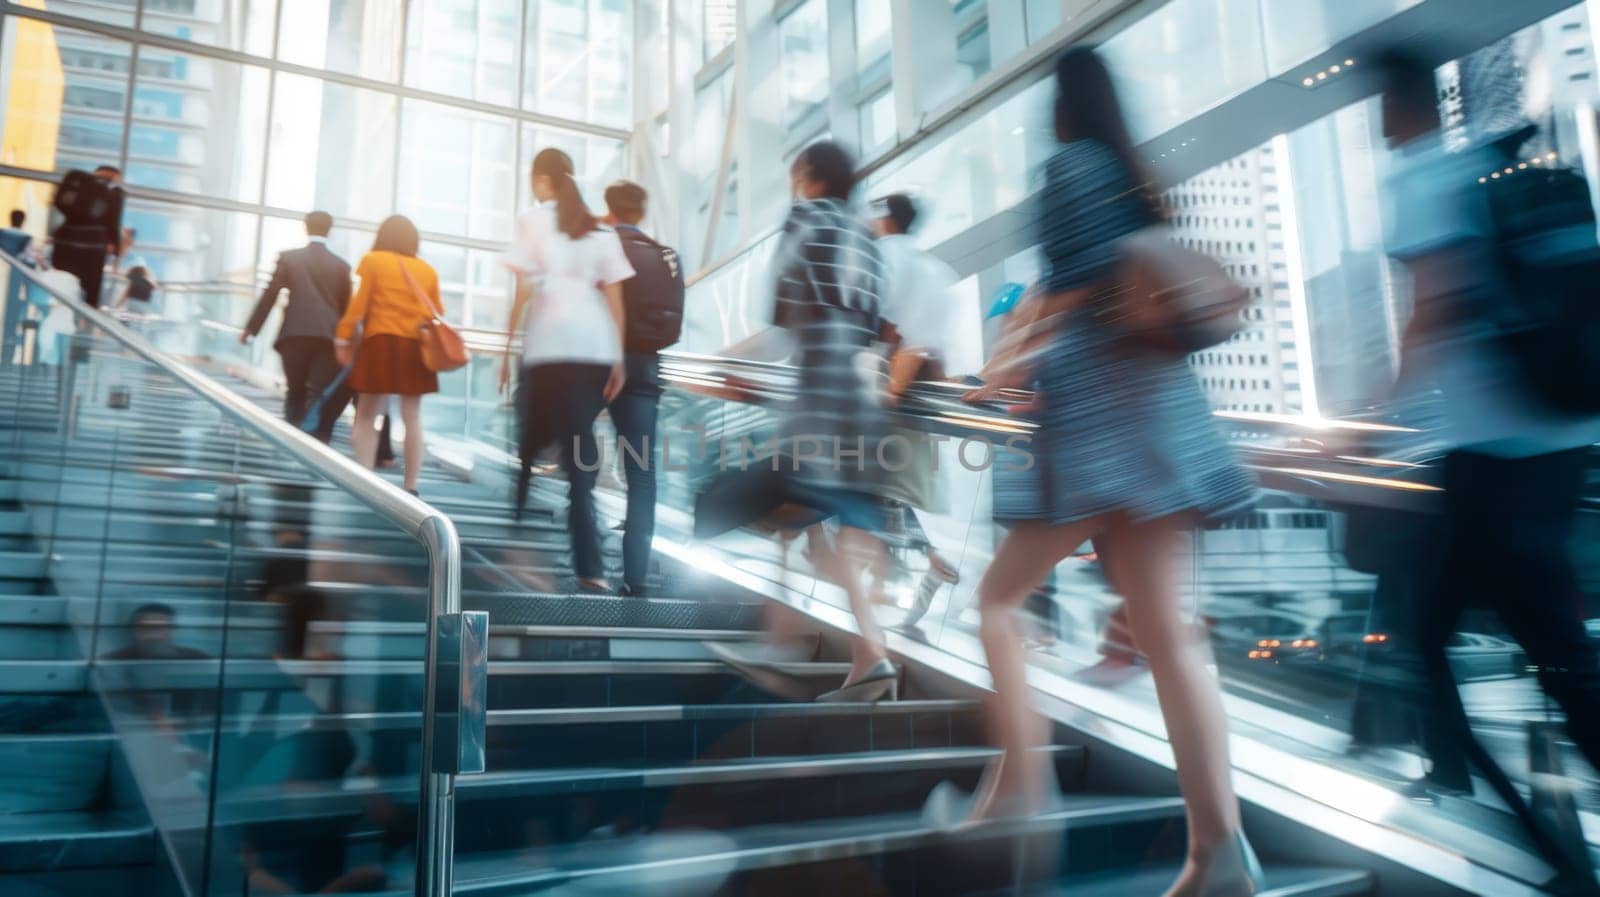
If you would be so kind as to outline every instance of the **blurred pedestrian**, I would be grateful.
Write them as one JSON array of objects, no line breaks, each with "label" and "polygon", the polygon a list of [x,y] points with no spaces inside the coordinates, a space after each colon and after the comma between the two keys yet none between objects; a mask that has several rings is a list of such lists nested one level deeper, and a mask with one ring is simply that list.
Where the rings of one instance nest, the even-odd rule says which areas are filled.
[{"label": "blurred pedestrian", "polygon": [[[517,519],[523,515],[536,456],[554,441],[569,485],[568,527],[574,567],[580,590],[608,591],[592,494],[601,459],[592,426],[601,411],[621,394],[626,382],[624,335],[626,331],[622,283],[635,275],[616,232],[601,225],[583,202],[571,158],[561,150],[548,148],[536,154],[529,177],[536,204],[521,215],[505,260],[514,273],[530,282],[532,289],[520,290],[507,329],[522,334],[519,470],[514,500]],[[501,376],[502,389],[509,384],[509,354]]]},{"label": "blurred pedestrian", "polygon": [[398,214],[381,222],[372,249],[363,257],[355,271],[360,283],[335,331],[339,364],[354,365],[349,376],[350,386],[359,393],[352,439],[356,460],[371,469],[377,466],[379,433],[375,422],[390,396],[398,396],[404,428],[404,489],[416,495],[424,446],[421,397],[438,391],[438,375],[424,363],[419,333],[422,326],[441,313],[438,275],[431,265],[417,257],[421,238],[413,222]]},{"label": "blurred pedestrian", "polygon": [[[22,275],[5,271],[6,287],[4,310],[4,332],[0,336],[0,363],[8,364],[12,362],[13,348],[19,332],[20,325],[27,308],[26,295],[28,283]],[[16,259],[25,266],[33,267],[35,255],[32,235],[24,229],[27,217],[23,209],[12,209],[9,214],[9,227],[0,228],[0,250]]]},{"label": "blurred pedestrian", "polygon": [[328,212],[314,211],[304,217],[307,245],[280,253],[274,271],[239,339],[246,344],[260,333],[284,290],[289,296],[273,348],[279,353],[286,382],[283,412],[285,420],[296,427],[303,425],[311,402],[321,401],[313,431],[322,442],[330,442],[335,422],[351,399],[347,389],[326,397],[322,394],[339,378],[340,366],[334,346],[335,331],[351,299],[351,267],[327,246],[334,219]]},{"label": "blurred pedestrian", "polygon": [[685,295],[684,275],[677,251],[650,238],[639,228],[646,215],[647,193],[639,184],[620,180],[606,188],[607,223],[615,230],[635,275],[622,283],[624,306],[624,387],[608,406],[627,485],[627,504],[623,540],[623,594],[640,598],[646,591],[655,521],[656,483],[654,475],[657,411],[662,392],[659,352],[675,343],[681,332]]},{"label": "blurred pedestrian", "polygon": [[[911,235],[922,214],[918,202],[907,193],[894,193],[873,202],[871,223],[884,264],[886,286],[882,316],[894,324],[896,338],[889,366],[888,394],[894,402],[917,380],[943,379],[949,373],[959,320],[952,289],[957,280],[954,271],[936,256],[918,247]],[[920,431],[898,429],[910,451],[903,470],[887,474],[885,496],[903,502],[903,529],[912,546],[925,554],[928,567],[913,596],[912,605],[900,626],[914,626],[927,612],[941,586],[959,582],[958,571],[936,549],[917,513],[942,513],[946,500],[938,455],[939,445]]]},{"label": "blurred pedestrian", "polygon": [[[780,437],[786,498],[835,524],[830,532],[817,523],[808,530],[811,558],[819,575],[843,589],[857,623],[849,673],[840,687],[818,697],[826,701],[872,701],[896,695],[898,671],[888,657],[864,573],[884,568],[888,552],[880,535],[891,528],[876,455],[884,430],[880,398],[886,386],[879,365],[863,363],[886,331],[883,315],[883,259],[866,223],[850,202],[856,181],[853,159],[840,145],[825,141],[806,146],[791,166],[790,179],[794,202],[783,227],[773,263],[776,283],[775,326],[760,339],[765,354],[789,356],[798,369],[796,397],[786,409]],[[795,657],[781,635],[772,648],[759,651],[720,651],[726,661],[759,682],[767,682]]]},{"label": "blurred pedestrian", "polygon": [[77,278],[86,303],[93,307],[100,305],[104,272],[107,262],[120,256],[123,236],[121,222],[125,198],[121,171],[114,166],[102,165],[90,172],[72,171],[66,174],[56,192],[53,206],[62,215],[62,222],[52,234],[51,267],[70,273]]},{"label": "blurred pedestrian", "polygon": [[[1573,893],[1597,893],[1588,857],[1567,858],[1490,757],[1473,739],[1445,649],[1468,603],[1492,608],[1538,670],[1541,686],[1565,713],[1567,734],[1592,765],[1600,766],[1600,659],[1585,629],[1582,596],[1570,554],[1591,445],[1600,440],[1600,400],[1592,378],[1600,363],[1587,328],[1562,324],[1569,311],[1593,320],[1593,286],[1600,273],[1594,215],[1584,179],[1555,165],[1517,166],[1517,151],[1533,133],[1532,126],[1478,137],[1462,151],[1445,151],[1433,66],[1415,54],[1393,49],[1375,62],[1384,79],[1383,127],[1397,160],[1386,186],[1386,248],[1412,275],[1414,312],[1403,339],[1399,390],[1439,389],[1444,399],[1445,434],[1451,447],[1443,460],[1442,556],[1413,622],[1425,681],[1417,696],[1425,747],[1433,762],[1425,787],[1433,793],[1470,792],[1469,757],[1524,822],[1546,856],[1564,875],[1560,886]],[[1539,376],[1561,357],[1573,363],[1552,380]]]},{"label": "blurred pedestrian", "polygon": [[[1218,688],[1179,602],[1176,565],[1185,528],[1249,507],[1256,487],[1211,419],[1208,404],[1182,353],[1153,350],[1118,322],[1130,310],[1119,305],[1118,268],[1126,239],[1162,221],[1157,196],[1133,146],[1109,72],[1095,51],[1080,47],[1067,50],[1057,63],[1055,126],[1061,145],[1046,164],[1037,228],[1046,270],[1031,319],[1046,326],[1032,333],[1038,351],[1003,355],[970,398],[987,401],[1000,386],[1031,383],[1040,393],[1040,433],[1033,446],[1045,490],[1031,519],[1014,520],[979,585],[981,636],[996,691],[993,735],[1005,754],[987,772],[970,809],[950,801],[974,818],[1027,814],[1046,806],[1054,787],[1048,756],[1031,750],[1046,741],[1047,729],[1030,708],[1016,609],[1049,571],[1093,537],[1107,536],[1117,548],[1105,558],[1109,577],[1125,599],[1129,621],[1153,673],[1188,817],[1188,851],[1184,869],[1168,895],[1250,895],[1260,887],[1259,867],[1243,834],[1238,802],[1232,787],[1225,718]],[[934,800],[935,815],[951,815]]]},{"label": "blurred pedestrian", "polygon": [[148,313],[155,292],[160,286],[146,265],[141,262],[132,266],[125,272],[126,282],[122,292],[113,307],[124,310],[131,303],[136,303],[131,308],[141,313]]}]

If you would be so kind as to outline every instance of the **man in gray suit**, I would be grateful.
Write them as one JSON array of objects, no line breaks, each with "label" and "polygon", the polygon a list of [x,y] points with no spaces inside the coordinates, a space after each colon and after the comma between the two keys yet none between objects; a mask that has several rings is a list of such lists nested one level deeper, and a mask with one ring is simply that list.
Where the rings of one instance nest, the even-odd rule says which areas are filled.
[{"label": "man in gray suit", "polygon": [[[287,383],[284,410],[285,419],[298,427],[305,417],[310,405],[338,375],[340,368],[334,352],[334,331],[351,297],[351,267],[327,247],[327,237],[334,223],[331,215],[316,210],[305,217],[309,245],[280,254],[273,277],[263,293],[240,339],[245,344],[257,335],[276,304],[280,292],[288,289],[289,297],[282,324],[274,348],[280,355]],[[349,399],[348,391],[342,391],[341,396],[323,408],[315,436],[325,442],[330,441],[334,423]]]}]

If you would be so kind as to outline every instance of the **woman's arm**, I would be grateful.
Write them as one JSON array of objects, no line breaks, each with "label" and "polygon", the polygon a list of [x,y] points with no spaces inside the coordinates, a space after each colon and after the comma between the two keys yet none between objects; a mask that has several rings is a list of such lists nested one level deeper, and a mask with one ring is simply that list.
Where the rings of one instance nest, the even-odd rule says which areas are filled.
[{"label": "woman's arm", "polygon": [[1059,293],[1031,292],[1016,309],[1006,316],[1001,334],[996,340],[989,359],[979,374],[985,385],[967,395],[970,401],[988,400],[999,389],[1019,387],[1025,385],[1040,354],[1048,349],[1052,338],[1063,326],[1067,315],[1093,295],[1093,288],[1084,287]]}]

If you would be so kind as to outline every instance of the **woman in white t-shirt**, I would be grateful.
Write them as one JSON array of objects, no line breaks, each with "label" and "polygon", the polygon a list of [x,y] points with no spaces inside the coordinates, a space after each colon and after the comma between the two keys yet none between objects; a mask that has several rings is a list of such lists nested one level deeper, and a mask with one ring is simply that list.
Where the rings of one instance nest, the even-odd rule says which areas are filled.
[{"label": "woman in white t-shirt", "polygon": [[[515,334],[524,312],[521,379],[518,402],[521,421],[519,446],[520,466],[515,502],[518,519],[524,510],[534,457],[553,441],[560,446],[561,465],[570,483],[568,523],[574,566],[580,589],[607,590],[591,495],[600,463],[592,422],[624,385],[623,354],[624,313],[620,283],[635,275],[614,232],[599,225],[582,201],[570,156],[554,148],[539,152],[532,165],[532,191],[538,203],[520,216],[505,262],[531,288],[519,290],[508,329]],[[502,386],[508,379],[509,367],[502,374]]]}]

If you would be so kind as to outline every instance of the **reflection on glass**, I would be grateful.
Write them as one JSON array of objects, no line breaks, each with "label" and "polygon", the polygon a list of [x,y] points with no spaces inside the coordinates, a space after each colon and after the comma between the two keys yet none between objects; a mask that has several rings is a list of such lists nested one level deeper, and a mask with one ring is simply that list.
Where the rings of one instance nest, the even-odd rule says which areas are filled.
[{"label": "reflection on glass", "polygon": [[3,53],[0,57],[0,91],[4,91],[3,117],[0,121],[0,162],[18,167],[51,172],[117,162],[121,151],[131,45],[28,19],[7,19]]},{"label": "reflection on glass", "polygon": [[385,81],[393,81],[399,73],[399,50],[403,5],[386,0],[281,0],[286,33],[278,46],[279,57],[287,62]]},{"label": "reflection on glass", "polygon": [[517,0],[415,0],[407,8],[406,61],[406,82],[409,86],[501,105],[515,105],[517,54],[516,36],[519,20]]},{"label": "reflection on glass", "polygon": [[510,232],[512,215],[514,142],[511,120],[422,101],[405,100],[402,109],[399,188],[396,203],[398,212],[412,218],[421,230],[488,239],[504,239]]},{"label": "reflection on glass", "polygon": [[786,128],[794,128],[820,109],[827,97],[829,80],[827,4],[822,0],[806,0],[778,23],[781,79],[784,93],[783,122]]},{"label": "reflection on glass", "polygon": [[261,56],[270,56],[277,11],[277,0],[209,0],[203,3],[192,0],[157,0],[145,3],[141,26],[149,32]]},{"label": "reflection on glass", "polygon": [[780,236],[775,231],[753,245],[736,259],[694,284],[685,303],[683,330],[676,348],[686,352],[712,354],[769,326],[772,313],[772,293],[767,289],[771,257]]},{"label": "reflection on glass", "polygon": [[[351,592],[421,593],[429,577],[425,553],[412,534],[371,513],[155,365],[137,359],[113,337],[57,305],[48,332],[53,348],[27,371],[50,379],[26,406],[58,398],[81,410],[70,432],[54,414],[9,434],[11,456],[20,460],[16,478],[22,494],[51,497],[49,519],[21,538],[48,545],[56,564],[11,569],[28,594],[57,606],[30,656],[48,657],[50,673],[8,681],[0,729],[11,742],[49,744],[60,756],[29,768],[25,786],[7,791],[7,809],[76,818],[136,816],[160,843],[174,886],[196,893],[298,893],[389,890],[413,878],[408,850],[415,839],[415,792],[372,782],[417,782],[416,745],[421,724],[422,655],[414,634],[394,636],[394,603],[351,600]],[[333,560],[354,549],[367,556],[359,565]],[[313,808],[308,815],[287,811],[291,802]],[[359,670],[345,661],[386,661]]]},{"label": "reflection on glass", "polygon": [[396,97],[308,77],[279,73],[274,90],[272,123],[268,151],[266,204],[285,209],[327,211],[336,216],[378,222],[389,212],[394,184],[394,157],[398,110]]},{"label": "reflection on glass", "polygon": [[259,201],[269,76],[268,70],[144,46],[139,55],[126,176],[129,184],[250,202]]},{"label": "reflection on glass", "polygon": [[542,0],[528,5],[523,105],[537,112],[623,127],[631,123],[631,6],[622,0]]}]

